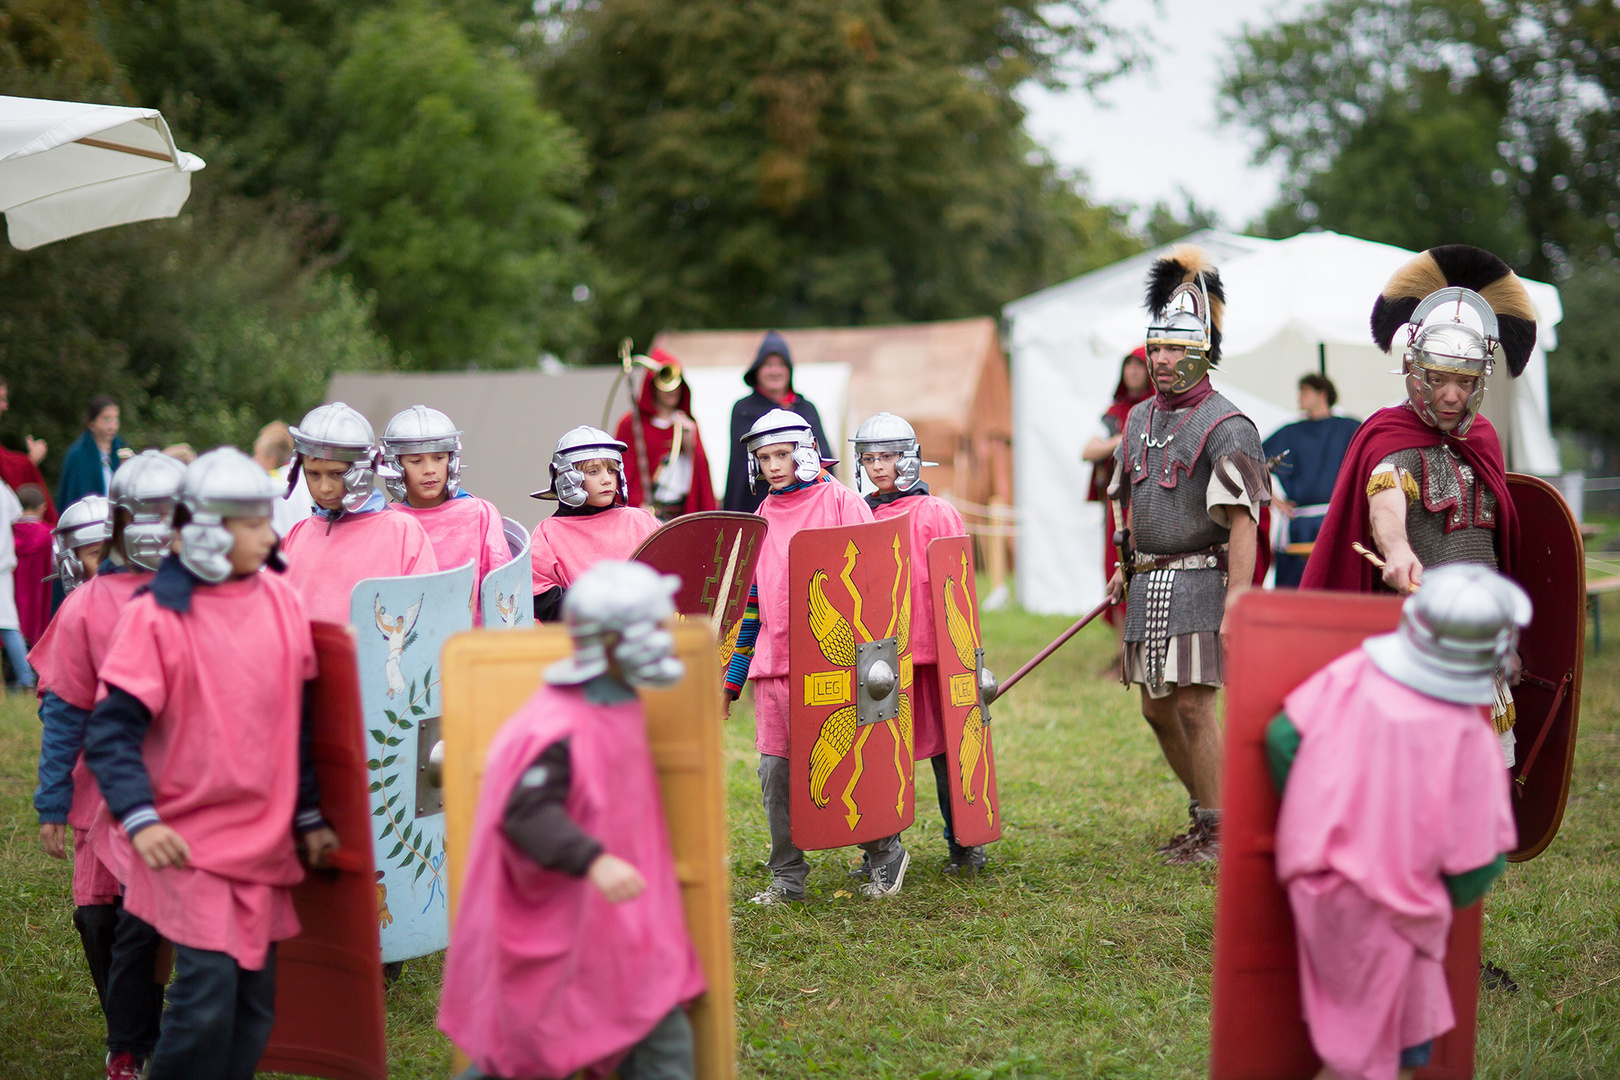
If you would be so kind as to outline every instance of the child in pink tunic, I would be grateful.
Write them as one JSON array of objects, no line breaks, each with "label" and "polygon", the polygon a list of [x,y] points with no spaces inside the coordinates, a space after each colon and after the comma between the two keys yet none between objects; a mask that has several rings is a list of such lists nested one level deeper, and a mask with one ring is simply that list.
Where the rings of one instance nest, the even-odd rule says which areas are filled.
[{"label": "child in pink tunic", "polygon": [[315,508],[310,517],[297,522],[281,542],[281,554],[287,564],[287,579],[300,594],[309,618],[344,625],[350,622],[351,593],[356,583],[367,578],[433,573],[441,568],[427,533],[413,516],[386,512],[387,502],[380,491],[362,492],[363,503],[345,488],[344,475],[361,471],[355,462],[300,453],[298,464]]},{"label": "child in pink tunic", "polygon": [[532,588],[535,619],[544,623],[558,620],[563,596],[573,581],[600,560],[628,560],[643,540],[660,527],[657,518],[645,510],[627,505],[622,453],[626,446],[599,429],[583,425],[566,433],[559,441],[550,466],[551,486],[530,496],[560,503],[555,513],[538,524],[531,537]]},{"label": "child in pink tunic", "polygon": [[692,1034],[683,1008],[705,990],[705,979],[688,933],[642,705],[632,686],[670,686],[683,672],[661,623],[674,613],[670,597],[679,582],[639,564],[605,561],[583,575],[564,602],[576,654],[547,670],[543,687],[499,730],[487,753],[459,907],[447,954],[439,1026],[475,1063],[465,1078],[484,1076],[523,1080],[562,1080],[582,1069],[593,1078],[616,1070],[620,1080],[692,1078]]},{"label": "child in pink tunic", "polygon": [[[808,422],[788,410],[774,409],[762,416],[743,437],[756,478],[765,480],[770,489],[756,512],[769,523],[724,686],[727,712],[746,681],[753,681],[758,770],[772,846],[767,863],[772,884],[750,899],[754,904],[802,901],[809,865],[802,850],[792,843],[790,823],[789,742],[788,548],[791,538],[802,529],[872,522],[872,512],[859,496],[826,472]],[[872,876],[862,891],[874,898],[898,893],[910,858],[897,835],[861,844]]]},{"label": "child in pink tunic", "polygon": [[923,462],[912,425],[890,413],[881,413],[863,422],[853,440],[863,473],[876,490],[865,497],[877,521],[909,514],[913,616],[910,638],[914,673],[911,687],[915,761],[931,761],[949,854],[945,874],[975,873],[987,863],[983,847],[958,845],[953,830],[948,761],[937,668],[937,644],[927,546],[935,539],[968,535],[965,523],[956,508],[947,500],[931,495],[927,484],[918,478]]},{"label": "child in pink tunic", "polygon": [[[1510,652],[1519,626],[1529,621],[1528,601],[1517,586],[1484,567],[1459,564],[1431,570],[1405,607],[1400,631],[1370,639],[1293,690],[1267,732],[1267,752],[1282,799],[1276,830],[1276,874],[1287,890],[1297,929],[1302,1004],[1314,1048],[1324,1062],[1323,1080],[1388,1080],[1428,1063],[1431,1041],[1456,1025],[1443,966],[1452,910],[1476,903],[1503,868],[1517,837],[1500,749],[1488,717],[1495,661]],[[1459,675],[1471,661],[1477,669],[1470,678]]]},{"label": "child in pink tunic", "polygon": [[87,723],[86,758],[117,821],[115,864],[126,868],[124,910],[176,946],[176,976],[149,1072],[150,1080],[234,1080],[251,1076],[273,1024],[275,943],[300,931],[289,888],[303,878],[294,843],[295,827],[313,865],[322,865],[338,839],[321,816],[305,708],[306,683],[316,675],[313,639],[298,593],[276,573],[260,573],[277,541],[268,515],[276,489],[261,468],[240,452],[227,447],[201,456],[187,470],[176,518],[180,552],[165,559],[149,586],[125,605],[98,675],[106,691]]},{"label": "child in pink tunic", "polygon": [[[390,508],[416,519],[428,534],[439,569],[448,570],[475,563],[474,593],[488,573],[512,560],[499,510],[490,502],[474,497],[460,486],[461,433],[443,413],[418,404],[393,417],[383,437],[386,483],[393,502]],[[481,624],[481,610],[474,604],[475,625]]]}]

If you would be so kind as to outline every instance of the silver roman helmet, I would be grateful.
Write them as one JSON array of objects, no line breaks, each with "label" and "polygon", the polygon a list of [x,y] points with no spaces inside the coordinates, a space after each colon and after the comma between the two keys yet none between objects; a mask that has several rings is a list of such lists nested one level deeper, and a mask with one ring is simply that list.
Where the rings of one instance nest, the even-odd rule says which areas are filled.
[{"label": "silver roman helmet", "polygon": [[168,551],[172,532],[173,510],[187,467],[174,458],[155,450],[147,450],[129,459],[113,475],[109,497],[114,509],[126,511],[130,517],[121,530],[121,553],[127,562],[144,569],[155,571]]},{"label": "silver roman helmet", "polygon": [[584,485],[584,476],[577,467],[581,462],[605,458],[618,464],[619,496],[621,501],[628,501],[628,489],[623,466],[623,452],[628,446],[600,429],[585,424],[567,431],[558,441],[550,463],[550,486],[546,489],[531,493],[531,498],[555,500],[568,507],[576,508],[585,504],[588,498]]},{"label": "silver roman helmet", "polygon": [[607,672],[615,660],[626,681],[637,687],[667,687],[680,680],[686,668],[673,654],[673,637],[662,625],[675,613],[672,597],[681,585],[678,577],[661,574],[640,562],[606,560],[591,567],[568,588],[561,611],[574,643],[575,654],[546,668],[543,679],[554,685],[579,685]]},{"label": "silver roman helmet", "polygon": [[458,429],[446,414],[419,404],[395,415],[388,424],[382,437],[382,464],[378,469],[390,496],[396,501],[403,502],[406,498],[403,469],[399,460],[402,456],[421,453],[446,452],[449,456],[446,466],[445,493],[453,499],[458,492],[461,467],[462,430]]},{"label": "silver roman helmet", "polygon": [[70,592],[87,579],[86,568],[76,552],[81,547],[103,544],[112,534],[111,503],[105,496],[89,495],[77,501],[63,511],[53,531],[53,552],[54,572],[48,580],[61,580],[65,594]]},{"label": "silver roman helmet", "polygon": [[1422,587],[1404,602],[1398,630],[1367,639],[1363,647],[1376,666],[1392,679],[1434,698],[1465,704],[1490,705],[1494,702],[1494,676],[1500,665],[1517,646],[1520,633],[1532,616],[1531,600],[1520,586],[1490,568],[1476,564],[1456,563],[1425,571]]},{"label": "silver roman helmet", "polygon": [[297,454],[294,466],[289,472],[288,494],[298,481],[303,457],[351,462],[343,476],[345,488],[341,509],[351,513],[360,510],[372,494],[378,454],[374,432],[370,424],[361,413],[341,402],[335,402],[312,409],[296,427],[289,428]]},{"label": "silver roman helmet", "polygon": [[1468,376],[1476,380],[1454,434],[1465,435],[1479,413],[1485,395],[1485,381],[1499,361],[1506,361],[1511,377],[1517,377],[1527,364],[1536,339],[1535,313],[1527,291],[1505,262],[1485,250],[1465,245],[1447,245],[1426,250],[1396,271],[1376,301],[1370,321],[1375,342],[1388,354],[1399,339],[1409,399],[1414,409],[1430,426],[1440,426],[1433,405],[1432,374],[1444,373]]},{"label": "silver roman helmet", "polygon": [[1225,297],[1220,275],[1202,249],[1192,245],[1178,245],[1150,266],[1145,304],[1151,318],[1145,341],[1150,358],[1154,345],[1184,347],[1187,353],[1175,366],[1177,379],[1168,392],[1172,394],[1184,392],[1199,383],[1220,360]]},{"label": "silver roman helmet", "polygon": [[[857,459],[868,453],[895,453],[899,455],[896,465],[896,487],[903,492],[911,490],[919,482],[921,469],[939,464],[921,460],[919,443],[912,425],[900,416],[886,412],[880,412],[863,421],[852,439]],[[857,490],[861,489],[863,470],[856,470]]]},{"label": "silver roman helmet", "polygon": [[273,501],[279,494],[278,487],[261,466],[234,447],[222,447],[204,454],[186,468],[179,501],[190,517],[180,529],[180,563],[199,578],[210,583],[224,582],[233,573],[229,557],[235,538],[222,522],[229,517],[270,517]]},{"label": "silver roman helmet", "polygon": [[758,482],[759,472],[755,452],[761,447],[778,444],[794,444],[795,477],[802,482],[812,481],[822,469],[822,459],[810,423],[802,416],[789,410],[777,408],[767,412],[755,422],[741,440],[745,446],[750,490]]}]

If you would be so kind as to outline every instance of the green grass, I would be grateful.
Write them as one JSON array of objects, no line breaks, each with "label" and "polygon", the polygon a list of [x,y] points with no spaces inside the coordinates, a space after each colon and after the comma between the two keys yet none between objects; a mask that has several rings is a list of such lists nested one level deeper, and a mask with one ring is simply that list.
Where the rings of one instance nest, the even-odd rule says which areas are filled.
[{"label": "green grass", "polygon": [[[853,851],[814,853],[807,904],[755,910],[742,902],[765,884],[766,829],[759,804],[750,718],[743,707],[726,731],[741,1076],[1007,1080],[1032,1077],[1193,1078],[1206,1073],[1214,872],[1160,867],[1149,855],[1155,842],[1181,825],[1186,804],[1127,692],[1096,677],[1111,648],[1106,629],[1086,631],[997,706],[994,722],[1006,831],[984,876],[964,884],[940,875],[945,850],[926,766],[916,824],[906,837],[914,858],[902,896],[884,904],[844,895]],[[1481,1003],[1478,1076],[1506,1078],[1611,1078],[1620,1075],[1620,806],[1620,646],[1620,639],[1588,661],[1576,777],[1561,835],[1542,858],[1509,871],[1487,902],[1485,953],[1512,972],[1523,988],[1519,994],[1486,993]],[[0,1077],[93,1077],[100,1075],[100,1022],[72,926],[68,867],[42,855],[30,806],[38,730],[28,699],[13,696],[0,705]],[[439,963],[415,961],[388,994],[392,1077],[448,1077],[449,1049],[433,1028]],[[1008,673],[1066,623],[1005,611],[984,616],[992,668]],[[1610,625],[1620,626],[1620,598],[1610,598]]]}]

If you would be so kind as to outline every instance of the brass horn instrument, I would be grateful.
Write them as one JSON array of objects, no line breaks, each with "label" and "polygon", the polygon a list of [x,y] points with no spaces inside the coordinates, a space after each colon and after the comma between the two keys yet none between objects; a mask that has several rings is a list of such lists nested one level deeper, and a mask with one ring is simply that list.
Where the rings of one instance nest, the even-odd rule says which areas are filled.
[{"label": "brass horn instrument", "polygon": [[[622,382],[625,386],[625,392],[630,399],[631,427],[644,500],[650,502],[653,488],[653,478],[647,455],[646,442],[641,430],[633,388],[629,376],[637,367],[646,368],[656,390],[667,392],[677,389],[683,381],[682,367],[677,360],[662,364],[648,356],[634,353],[632,339],[628,337],[621,340],[619,351],[621,370],[610,391],[604,408],[602,430],[608,430],[615,397]],[[673,445],[669,456],[672,460],[680,453],[681,430],[678,424],[675,429]]]}]

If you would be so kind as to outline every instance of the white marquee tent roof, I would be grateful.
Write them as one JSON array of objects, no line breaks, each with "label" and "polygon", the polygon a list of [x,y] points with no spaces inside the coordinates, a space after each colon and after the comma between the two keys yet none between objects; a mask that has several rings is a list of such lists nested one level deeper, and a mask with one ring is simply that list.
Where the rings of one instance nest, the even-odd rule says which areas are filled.
[{"label": "white marquee tent roof", "polygon": [[[1101,506],[1085,501],[1090,469],[1078,457],[1110,402],[1122,357],[1141,342],[1146,322],[1141,303],[1148,264],[1168,250],[1168,246],[1145,252],[1011,303],[1004,308],[1013,383],[1015,490],[1019,525],[1018,584],[1023,604],[1033,611],[1076,613],[1088,610],[1103,598]],[[1227,295],[1221,368],[1214,384],[1252,417],[1263,435],[1296,418],[1297,379],[1323,368],[1339,389],[1339,410],[1360,418],[1403,397],[1402,382],[1389,372],[1398,364],[1372,345],[1368,323],[1373,302],[1389,276],[1415,252],[1329,232],[1305,233],[1279,242],[1209,230],[1184,239],[1207,249],[1220,271]],[[1554,347],[1562,309],[1555,286],[1525,280],[1538,316],[1538,345],[1522,378],[1510,382],[1501,369],[1489,380],[1485,412],[1503,435],[1511,469],[1546,475],[1558,473],[1558,455],[1548,424],[1545,351]]]}]

